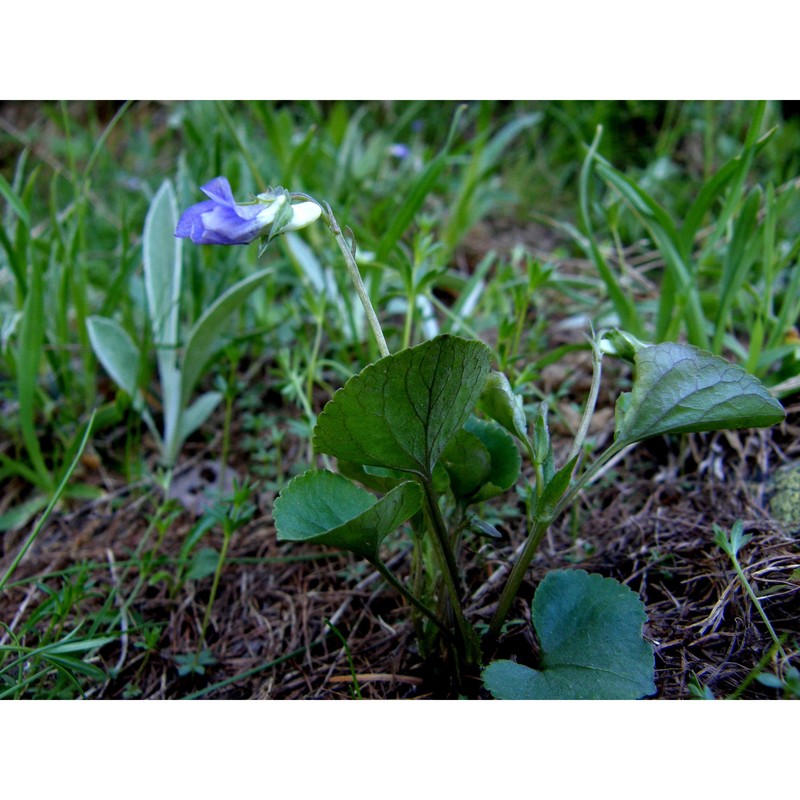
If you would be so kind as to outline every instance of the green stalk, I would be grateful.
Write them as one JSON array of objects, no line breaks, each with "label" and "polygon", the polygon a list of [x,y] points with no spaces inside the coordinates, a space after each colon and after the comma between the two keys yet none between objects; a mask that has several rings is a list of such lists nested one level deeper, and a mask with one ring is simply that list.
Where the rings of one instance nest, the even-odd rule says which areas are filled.
[{"label": "green stalk", "polygon": [[528,568],[533,557],[552,520],[551,517],[537,522],[509,576],[488,629],[485,639],[485,648],[487,652],[491,649],[498,638],[502,625],[505,620],[521,586]]},{"label": "green stalk", "polygon": [[369,562],[376,569],[385,580],[416,608],[432,621],[440,631],[448,643],[452,645],[455,643],[452,634],[439,619],[433,611],[429,608],[402,584],[380,560],[378,559]]},{"label": "green stalk", "polygon": [[355,259],[355,242],[348,244],[336,220],[330,207],[326,202],[322,206],[325,220],[335,238],[344,258],[349,273],[366,314],[368,322],[378,345],[381,357],[389,356],[389,351],[379,321],[367,292]]},{"label": "green stalk", "polygon": [[90,436],[96,412],[93,412],[91,417],[87,424],[83,437],[73,460],[65,472],[60,483],[54,492],[44,512],[28,538],[0,580],[0,592],[18,566],[22,559],[41,531],[46,521],[67,487],[69,481],[82,456]]},{"label": "green stalk", "polygon": [[789,660],[783,648],[781,641],[774,629],[761,604],[759,599],[752,588],[740,564],[736,553],[732,550],[728,550],[728,555],[730,559],[742,586],[748,595],[758,612],[768,630],[777,650],[780,654],[784,661]]},{"label": "green stalk", "polygon": [[402,345],[403,349],[410,347],[413,324],[413,320],[415,311],[415,302],[416,296],[412,288],[407,295],[407,305],[404,323]]},{"label": "green stalk", "polygon": [[230,542],[232,538],[233,532],[226,523],[223,527],[223,542],[216,567],[208,602],[202,624],[198,645],[198,653],[201,651],[205,642],[205,637],[217,591]]},{"label": "green stalk", "polygon": [[449,545],[449,536],[430,479],[426,477],[421,480],[425,496],[424,512],[432,532],[432,540],[437,559],[450,603],[450,609],[459,632],[460,644],[463,649],[459,655],[469,664],[477,663],[480,659],[480,648],[475,632],[464,616],[458,586],[458,572],[454,555]]},{"label": "green stalk", "polygon": [[222,445],[220,471],[220,486],[223,493],[226,483],[229,453],[230,451],[230,434],[231,430],[234,393],[231,389],[235,382],[237,362],[233,357],[230,362],[230,370],[227,383],[225,397],[225,407],[223,425]]},{"label": "green stalk", "polygon": [[604,465],[631,443],[624,442],[612,444],[590,468],[574,481],[556,505],[552,513],[545,518],[536,521],[533,530],[512,570],[504,588],[486,635],[487,650],[497,638],[501,627],[519,590],[527,570],[549,526],[574,500],[584,487]]},{"label": "green stalk", "polygon": [[[532,531],[505,585],[486,636],[486,643],[489,648],[497,638],[502,625],[518,592],[528,568],[549,525],[570,505],[577,494],[602,465],[623,448],[615,443],[585,472],[575,481],[560,499],[552,513],[536,521]],[[599,393],[602,371],[602,357],[596,338],[591,340],[593,361],[593,375],[589,395],[582,417],[579,429],[567,458],[567,463],[580,453],[583,447]],[[537,496],[541,496],[544,489],[541,463],[535,459]]]}]

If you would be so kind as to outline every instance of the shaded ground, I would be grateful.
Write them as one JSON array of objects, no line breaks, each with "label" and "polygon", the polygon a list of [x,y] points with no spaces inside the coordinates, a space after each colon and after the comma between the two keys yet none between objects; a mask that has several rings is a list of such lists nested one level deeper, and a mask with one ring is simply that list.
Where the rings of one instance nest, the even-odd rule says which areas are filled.
[{"label": "shaded ground", "polygon": [[[157,577],[137,588],[138,570],[125,566],[146,531],[154,500],[118,482],[109,497],[57,517],[42,534],[14,577],[18,580],[94,563],[78,609],[98,614],[114,585],[118,596],[135,598],[123,609],[130,636],[102,650],[102,667],[116,676],[90,694],[95,697],[179,698],[194,694],[211,698],[349,698],[357,691],[365,698],[419,698],[448,696],[418,658],[408,607],[382,581],[354,559],[309,548],[277,546],[270,513],[274,493],[261,493],[255,518],[234,536],[211,617],[207,643],[216,660],[203,675],[180,676],[174,656],[195,651],[213,579],[188,581],[171,593],[169,579]],[[778,432],[694,437],[680,458],[659,439],[641,447],[589,489],[574,514],[556,523],[542,547],[511,617],[520,620],[500,646],[501,654],[535,652],[535,640],[526,609],[538,580],[551,568],[575,567],[615,577],[637,591],[646,605],[649,621],[645,633],[655,646],[657,698],[687,698],[692,677],[721,697],[741,688],[772,643],[763,622],[742,588],[729,561],[713,541],[713,523],[728,528],[739,518],[754,540],[739,553],[742,565],[778,635],[786,634],[790,653],[800,634],[800,564],[795,537],[767,514],[768,485],[748,480],[767,462],[770,467],[797,457],[794,433],[800,407],[789,407],[789,421]],[[521,527],[515,530],[513,516],[504,530],[509,539],[498,548],[473,539],[468,546],[477,550],[467,576],[468,616],[475,622],[488,621],[512,554],[523,540]],[[15,627],[46,599],[43,584],[27,581],[0,597],[0,617]],[[183,510],[167,528],[159,551],[168,574],[196,518]],[[6,534],[0,568],[5,569],[20,545],[20,537]],[[776,692],[750,681],[742,697],[774,698]],[[398,543],[391,558],[402,575],[411,553]],[[137,624],[149,627],[153,649],[143,650]],[[202,543],[219,549],[222,537],[214,531]],[[121,600],[103,614],[119,613]],[[473,696],[483,696],[476,679]],[[336,634],[325,625],[327,618],[335,624]],[[198,449],[195,461],[208,455]]]}]

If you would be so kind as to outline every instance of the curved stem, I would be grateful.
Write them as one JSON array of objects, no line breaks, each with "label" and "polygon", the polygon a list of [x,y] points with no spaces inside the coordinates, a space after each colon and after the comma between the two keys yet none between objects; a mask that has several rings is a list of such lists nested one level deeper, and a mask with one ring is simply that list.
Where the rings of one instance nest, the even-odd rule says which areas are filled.
[{"label": "curved stem", "polygon": [[376,339],[381,356],[385,357],[390,354],[379,322],[366,289],[355,259],[355,245],[348,244],[334,216],[329,204],[323,202],[322,206],[325,219],[343,255],[349,273],[366,314],[368,322]]},{"label": "curved stem", "polygon": [[581,452],[597,402],[601,382],[602,370],[602,356],[595,337],[590,340],[592,348],[593,372],[589,395],[582,417],[580,425],[567,458],[567,463]]},{"label": "curved stem", "polygon": [[223,542],[216,567],[209,598],[202,624],[201,631],[198,643],[198,653],[201,651],[205,642],[206,633],[210,620],[212,609],[216,596],[224,563],[232,536],[232,531],[224,530]]}]

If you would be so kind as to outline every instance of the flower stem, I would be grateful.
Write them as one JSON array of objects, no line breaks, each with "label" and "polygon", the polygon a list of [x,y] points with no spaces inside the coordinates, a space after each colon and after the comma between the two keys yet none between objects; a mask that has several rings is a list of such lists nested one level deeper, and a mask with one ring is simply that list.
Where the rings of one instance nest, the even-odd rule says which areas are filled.
[{"label": "flower stem", "polygon": [[355,259],[355,244],[347,242],[336,220],[330,207],[326,202],[322,206],[325,219],[344,257],[347,268],[365,312],[382,357],[389,356],[389,351],[381,327],[363,281]]}]

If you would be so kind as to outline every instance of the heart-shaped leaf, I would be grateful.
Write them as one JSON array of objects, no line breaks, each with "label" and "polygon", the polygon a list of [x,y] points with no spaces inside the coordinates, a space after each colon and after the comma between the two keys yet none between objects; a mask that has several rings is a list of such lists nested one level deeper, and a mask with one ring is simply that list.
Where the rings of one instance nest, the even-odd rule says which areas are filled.
[{"label": "heart-shaped leaf", "polygon": [[540,670],[505,660],[492,662],[483,672],[484,685],[497,699],[636,699],[655,692],[653,650],[641,635],[646,618],[644,607],[637,594],[613,579],[579,570],[551,571],[542,581],[536,591],[532,607],[532,618],[542,650]]},{"label": "heart-shaped leaf", "polygon": [[450,487],[455,497],[463,503],[476,503],[501,494],[509,489],[518,478],[521,464],[520,454],[512,436],[501,427],[493,422],[470,417],[463,428],[451,439],[441,456],[440,463],[448,474]]},{"label": "heart-shaped leaf", "polygon": [[619,443],[631,443],[661,434],[772,426],[784,420],[784,411],[780,403],[772,397],[760,382],[741,367],[690,345],[664,343],[639,347],[635,354],[635,378],[631,392],[620,396],[617,405],[616,436]]},{"label": "heart-shaped leaf", "polygon": [[471,417],[465,425],[465,429],[478,438],[488,450],[491,458],[491,466],[490,479],[474,499],[476,501],[488,499],[506,491],[518,480],[521,464],[521,457],[513,438],[502,428],[491,422]]},{"label": "heart-shaped leaf", "polygon": [[377,560],[379,547],[384,538],[421,509],[422,491],[419,485],[411,481],[400,484],[379,500],[373,495],[342,476],[325,470],[311,470],[293,479],[281,492],[274,504],[273,513],[278,540],[311,542],[349,550],[373,562]]},{"label": "heart-shaped leaf", "polygon": [[353,462],[430,476],[438,458],[453,435],[464,425],[483,388],[492,357],[491,350],[482,342],[444,335],[414,347],[381,359],[367,367],[348,381],[325,406],[314,429],[313,442],[316,450]]},{"label": "heart-shaped leaf", "polygon": [[441,456],[440,462],[448,474],[453,495],[460,500],[464,500],[470,497],[489,480],[491,473],[491,456],[487,448],[474,434],[462,429],[452,437]]}]

